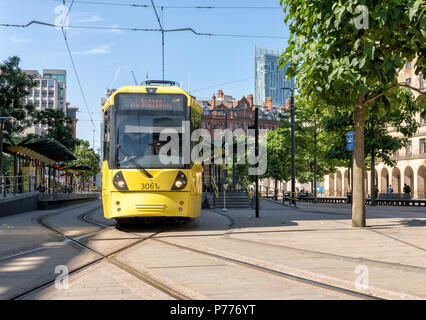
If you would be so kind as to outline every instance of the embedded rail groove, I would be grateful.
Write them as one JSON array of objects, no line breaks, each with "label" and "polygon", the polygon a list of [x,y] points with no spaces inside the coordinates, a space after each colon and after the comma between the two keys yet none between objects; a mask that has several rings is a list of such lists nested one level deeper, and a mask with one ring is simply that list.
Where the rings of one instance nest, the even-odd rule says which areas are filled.
[{"label": "embedded rail groove", "polygon": [[[79,246],[91,251],[100,257],[80,267],[70,271],[68,275],[71,275],[81,271],[102,261],[105,261],[112,264],[135,277],[138,279],[143,281],[154,288],[178,300],[190,300],[190,298],[146,275],[126,264],[121,262],[114,258],[115,255],[122,252],[155,236],[166,230],[159,231],[147,237],[144,237],[133,243],[119,249],[110,254],[106,255],[103,254],[72,237],[67,235],[43,220],[57,214],[43,215],[39,220],[39,224],[49,230],[78,245]],[[12,297],[11,300],[19,300],[44,289],[55,283],[55,279],[52,280]],[[79,216],[85,222],[104,227],[105,228],[105,225],[87,220],[85,216],[99,208],[98,207],[84,214]],[[101,231],[105,231],[111,228],[107,228]],[[63,213],[62,211],[56,214]]]},{"label": "embedded rail groove", "polygon": [[173,243],[155,238],[151,239],[170,246],[171,246],[190,251],[233,263],[245,267],[253,269],[284,278],[310,285],[318,287],[343,294],[353,296],[367,300],[385,300],[375,296],[369,295],[335,286],[309,279],[283,272],[264,267],[251,263],[246,262],[241,260],[207,252],[179,244]]}]

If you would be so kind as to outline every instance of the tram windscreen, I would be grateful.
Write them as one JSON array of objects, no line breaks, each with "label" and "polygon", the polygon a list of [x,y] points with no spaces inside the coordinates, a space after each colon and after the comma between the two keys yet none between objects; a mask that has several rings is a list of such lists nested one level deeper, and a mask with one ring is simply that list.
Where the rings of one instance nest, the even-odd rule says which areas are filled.
[{"label": "tram windscreen", "polygon": [[[117,147],[116,149],[116,164],[117,168],[137,168],[138,164],[146,169],[153,168],[157,169],[168,168],[184,168],[184,162],[182,158],[182,140],[184,128],[183,122],[189,119],[189,114],[186,96],[179,94],[151,94],[126,93],[115,96],[116,118]],[[164,154],[160,158],[160,151],[167,143],[170,147],[173,138],[166,134],[167,141],[160,141],[160,135],[163,132],[174,134],[175,141],[179,141],[175,148],[166,153],[169,162],[164,162]]]}]

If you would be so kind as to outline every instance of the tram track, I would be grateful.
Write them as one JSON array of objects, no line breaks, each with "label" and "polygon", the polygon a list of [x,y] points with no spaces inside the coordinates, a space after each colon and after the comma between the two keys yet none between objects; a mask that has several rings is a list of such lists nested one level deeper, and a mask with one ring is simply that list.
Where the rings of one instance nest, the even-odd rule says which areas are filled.
[{"label": "tram track", "polygon": [[[5,255],[0,258],[0,262],[4,261],[34,252],[51,248],[60,245],[63,241],[57,241],[52,244],[41,246],[37,246],[39,247],[33,246],[24,248],[17,252],[12,250]],[[40,225],[38,221],[41,219],[74,211],[88,205],[84,204],[85,205],[73,206],[72,208],[68,208],[60,210],[54,213],[50,213],[31,220],[32,223],[36,225]],[[100,205],[83,214],[88,214],[96,211],[102,207]],[[104,230],[99,230],[102,231]]]},{"label": "tram track", "polygon": [[[383,298],[336,286],[288,273],[279,271],[239,259],[233,258],[218,254],[208,252],[192,247],[163,240],[158,238],[159,234],[155,234],[149,239],[169,246],[170,246],[184,250],[188,250],[192,252],[217,259],[243,267],[252,269],[278,277],[283,278],[323,289],[355,298],[367,300],[383,300]],[[231,230],[235,228],[236,224],[235,220],[231,216],[212,210],[208,210],[226,218],[231,222],[228,226],[228,230]],[[93,221],[87,222],[99,225],[99,224]],[[225,237],[230,233],[224,233]],[[138,236],[137,234],[132,233],[133,235]]]},{"label": "tram track", "polygon": [[[65,240],[59,243],[70,242],[79,247],[90,251],[99,257],[96,259],[70,271],[68,274],[70,276],[87,269],[103,261],[110,263],[138,279],[143,281],[152,287],[178,300],[188,300],[191,298],[183,294],[147,275],[122,262],[115,258],[116,255],[129,249],[165,231],[164,229],[145,237],[141,237],[138,235],[139,240],[118,249],[106,255],[95,249],[83,243],[79,239],[84,238],[110,230],[114,228],[100,223],[89,220],[87,216],[100,208],[100,206],[90,211],[82,214],[76,217],[87,223],[105,228],[96,232],[76,237],[70,236],[58,227],[46,222],[45,220],[55,215],[63,213],[62,211],[57,213],[43,216],[38,219],[39,224],[48,230],[60,236]],[[14,296],[10,300],[19,300],[41,291],[49,287],[55,283],[55,278],[31,289]]]},{"label": "tram track", "polygon": [[[208,252],[192,247],[167,241],[160,239],[163,233],[169,230],[161,230],[145,237],[126,229],[122,230],[133,235],[140,239],[109,254],[104,254],[81,242],[79,239],[89,237],[90,235],[75,237],[65,234],[64,230],[58,230],[58,227],[54,226],[41,219],[40,224],[47,229],[64,238],[67,242],[71,242],[77,246],[86,250],[89,250],[98,256],[97,259],[80,267],[70,271],[69,275],[75,274],[92,266],[102,261],[110,263],[140,280],[163,292],[176,299],[183,300],[191,299],[187,295],[183,294],[172,288],[134,268],[130,265],[119,260],[115,256],[142,243],[147,240],[152,240],[170,246],[184,250],[189,250],[195,253],[224,261],[239,266],[256,270],[276,277],[283,278],[323,289],[355,298],[371,300],[379,300],[383,298],[366,294],[318,281],[266,267],[260,264],[244,261],[244,259],[232,257],[225,255]],[[88,218],[89,215],[96,211],[96,208],[77,217],[86,223],[103,228],[98,232],[92,234],[107,231],[114,228]],[[15,296],[11,299],[22,299],[42,290],[54,284],[55,280],[53,280]],[[214,211],[213,212],[229,219],[230,221],[228,232],[221,234],[231,240],[251,241],[250,240],[229,238],[230,233],[229,231],[235,228],[235,221],[228,215]],[[51,215],[46,215],[47,220]],[[263,243],[258,244],[267,245]]]}]

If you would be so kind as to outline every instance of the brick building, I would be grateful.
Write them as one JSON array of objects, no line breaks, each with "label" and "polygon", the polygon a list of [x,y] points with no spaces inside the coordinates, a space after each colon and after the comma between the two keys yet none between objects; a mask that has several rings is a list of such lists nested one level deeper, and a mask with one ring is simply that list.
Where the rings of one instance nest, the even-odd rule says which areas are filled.
[{"label": "brick building", "polygon": [[217,97],[214,93],[210,101],[197,101],[203,107],[202,122],[202,127],[210,131],[210,133],[213,138],[214,129],[225,129],[227,128],[232,130],[239,129],[247,130],[249,126],[254,125],[255,107],[259,107],[259,129],[269,129],[274,130],[280,126],[279,118],[279,114],[284,110],[284,106],[274,106],[272,103],[272,97],[267,99],[266,105],[256,106],[253,103],[253,95],[249,94],[246,98],[244,96],[240,99],[236,99],[230,96],[225,96],[222,90],[218,90]]}]

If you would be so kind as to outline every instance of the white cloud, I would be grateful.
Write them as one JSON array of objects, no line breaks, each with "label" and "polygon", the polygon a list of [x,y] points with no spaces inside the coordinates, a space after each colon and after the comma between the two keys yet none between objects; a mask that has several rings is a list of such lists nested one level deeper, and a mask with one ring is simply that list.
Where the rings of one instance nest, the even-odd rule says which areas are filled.
[{"label": "white cloud", "polygon": [[93,15],[95,16],[86,17],[76,21],[79,23],[90,23],[103,21],[103,19],[97,15]]},{"label": "white cloud", "polygon": [[112,46],[110,45],[104,45],[97,48],[89,49],[91,50],[73,52],[74,55],[92,55],[103,54],[107,54],[111,51],[108,49]]},{"label": "white cloud", "polygon": [[[117,29],[111,29],[111,32],[116,34],[120,34],[124,31]],[[115,24],[110,27],[112,28],[117,28],[120,26],[116,24]]]},{"label": "white cloud", "polygon": [[22,44],[26,44],[30,42],[31,42],[31,40],[26,38],[22,38],[18,36],[15,34],[10,36],[9,37],[10,41],[14,42],[12,43]]}]

